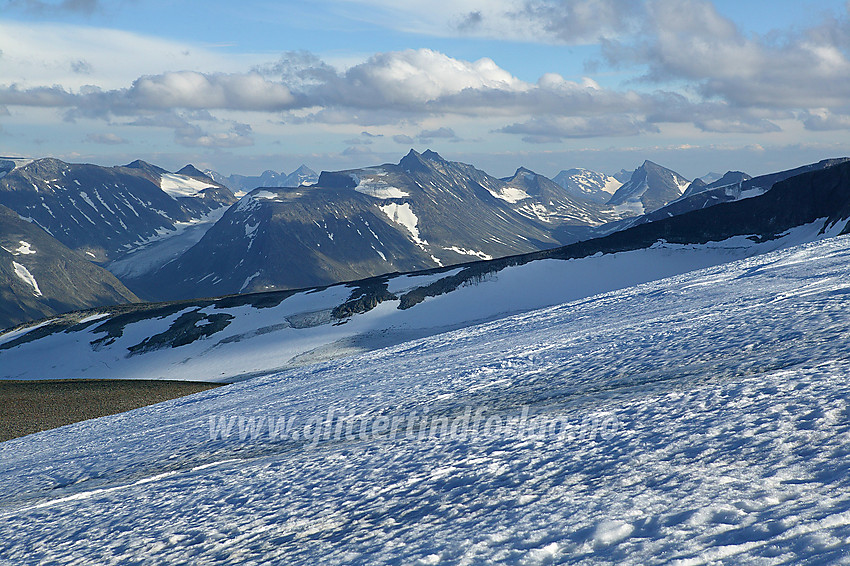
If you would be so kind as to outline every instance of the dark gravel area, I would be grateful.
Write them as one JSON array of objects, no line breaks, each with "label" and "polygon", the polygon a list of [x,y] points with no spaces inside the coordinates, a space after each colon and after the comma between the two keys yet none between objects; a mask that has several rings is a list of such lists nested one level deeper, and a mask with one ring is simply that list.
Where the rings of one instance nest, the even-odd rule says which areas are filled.
[{"label": "dark gravel area", "polygon": [[217,387],[223,384],[214,383],[160,380],[69,379],[65,380],[19,381],[0,380],[0,441],[6,440],[80,421],[130,410]]}]

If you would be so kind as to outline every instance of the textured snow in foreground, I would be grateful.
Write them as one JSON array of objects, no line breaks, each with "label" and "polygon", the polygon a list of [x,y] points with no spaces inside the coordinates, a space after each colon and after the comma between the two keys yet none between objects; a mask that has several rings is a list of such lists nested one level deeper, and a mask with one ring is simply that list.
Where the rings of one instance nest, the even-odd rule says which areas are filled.
[{"label": "textured snow in foreground", "polygon": [[[699,564],[718,562],[773,564],[846,562],[850,530],[850,343],[850,240],[842,236],[407,343],[362,355],[275,374],[115,416],[80,423],[0,444],[0,556],[13,563],[135,563],[215,562],[310,564],[554,563]],[[423,417],[463,425],[464,414],[484,408],[489,423],[457,427],[468,434],[389,435],[386,426],[393,418]],[[247,417],[295,423],[273,440],[267,431],[239,440]],[[535,423],[564,422],[568,433],[561,436],[521,424],[524,410]],[[329,414],[343,417],[341,438],[328,426],[328,439],[312,434]],[[210,418],[238,421],[228,437],[211,440]],[[371,423],[373,433],[346,440],[348,422]]]}]

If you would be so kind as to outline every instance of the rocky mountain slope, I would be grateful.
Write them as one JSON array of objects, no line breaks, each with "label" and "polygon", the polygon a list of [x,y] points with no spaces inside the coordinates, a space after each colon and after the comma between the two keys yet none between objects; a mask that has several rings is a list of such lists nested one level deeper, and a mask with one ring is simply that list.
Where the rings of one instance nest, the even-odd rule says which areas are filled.
[{"label": "rocky mountain slope", "polygon": [[0,328],[6,328],[25,322],[73,310],[138,301],[137,297],[110,273],[88,261],[83,257],[64,246],[34,224],[22,220],[17,213],[0,204]]},{"label": "rocky mountain slope", "polygon": [[690,182],[674,171],[647,160],[631,175],[630,179],[619,188],[609,200],[607,204],[617,207],[625,213],[627,211],[637,215],[653,211],[680,197]]},{"label": "rocky mountain slope", "polygon": [[[159,270],[126,282],[141,295],[162,300],[328,284],[386,273],[419,270],[555,247],[564,242],[557,228],[564,226],[592,227],[618,217],[607,207],[572,196],[552,181],[523,169],[507,180],[497,179],[465,163],[449,162],[430,150],[420,154],[413,150],[397,164],[334,172],[323,172],[316,185],[293,188],[259,188],[246,195],[221,218],[193,248]],[[167,288],[160,281],[172,282]]]},{"label": "rocky mountain slope", "polygon": [[633,226],[717,205],[759,196],[771,189],[775,184],[785,180],[805,173],[823,170],[850,161],[850,157],[825,160],[795,168],[752,178],[740,172],[728,172],[720,179],[701,188],[692,186],[681,197],[654,211],[623,223],[623,227]]},{"label": "rocky mountain slope", "polygon": [[9,170],[0,180],[0,203],[15,211],[22,217],[35,223],[65,245],[98,263],[113,260],[151,240],[164,237],[175,230],[177,223],[195,221],[216,210],[234,203],[235,199],[230,190],[207,178],[191,167],[187,173],[171,173],[139,160],[122,167],[103,167],[94,165],[66,163],[56,159],[47,158],[35,160]]}]

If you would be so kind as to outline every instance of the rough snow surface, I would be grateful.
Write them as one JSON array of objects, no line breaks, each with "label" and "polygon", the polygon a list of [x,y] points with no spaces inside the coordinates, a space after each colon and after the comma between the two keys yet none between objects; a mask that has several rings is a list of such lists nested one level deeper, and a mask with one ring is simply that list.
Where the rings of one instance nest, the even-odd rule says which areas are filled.
[{"label": "rough snow surface", "polygon": [[13,261],[12,264],[15,275],[30,287],[32,288],[32,294],[38,297],[42,296],[42,293],[35,278],[25,266],[19,263]]},{"label": "rough snow surface", "polygon": [[126,413],[79,423],[0,444],[0,556],[10,563],[443,564],[828,564],[845,562],[850,526],[850,309],[850,241],[842,236],[447,333],[358,356],[267,376]]},{"label": "rough snow surface", "polygon": [[214,184],[183,175],[179,175],[171,173],[165,173],[161,175],[161,181],[160,186],[162,190],[174,198],[185,197],[195,197],[200,196],[203,190],[214,187]]}]

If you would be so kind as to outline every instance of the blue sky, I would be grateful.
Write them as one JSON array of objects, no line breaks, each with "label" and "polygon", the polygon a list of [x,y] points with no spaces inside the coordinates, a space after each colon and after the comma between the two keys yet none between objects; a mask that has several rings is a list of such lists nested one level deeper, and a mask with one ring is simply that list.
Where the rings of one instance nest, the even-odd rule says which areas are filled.
[{"label": "blue sky", "polygon": [[607,0],[434,0],[413,4],[387,0],[315,0],[310,2],[113,0],[0,0],[0,155],[46,156],[111,165],[142,158],[173,170],[188,162],[228,173],[254,174],[266,169],[290,172],[303,162],[316,169],[340,169],[397,160],[411,148],[436,150],[446,158],[466,161],[502,177],[522,165],[551,176],[568,167],[586,167],[610,173],[652,159],[691,178],[710,171],[743,170],[756,174],[850,153],[850,27],[847,1]]}]

